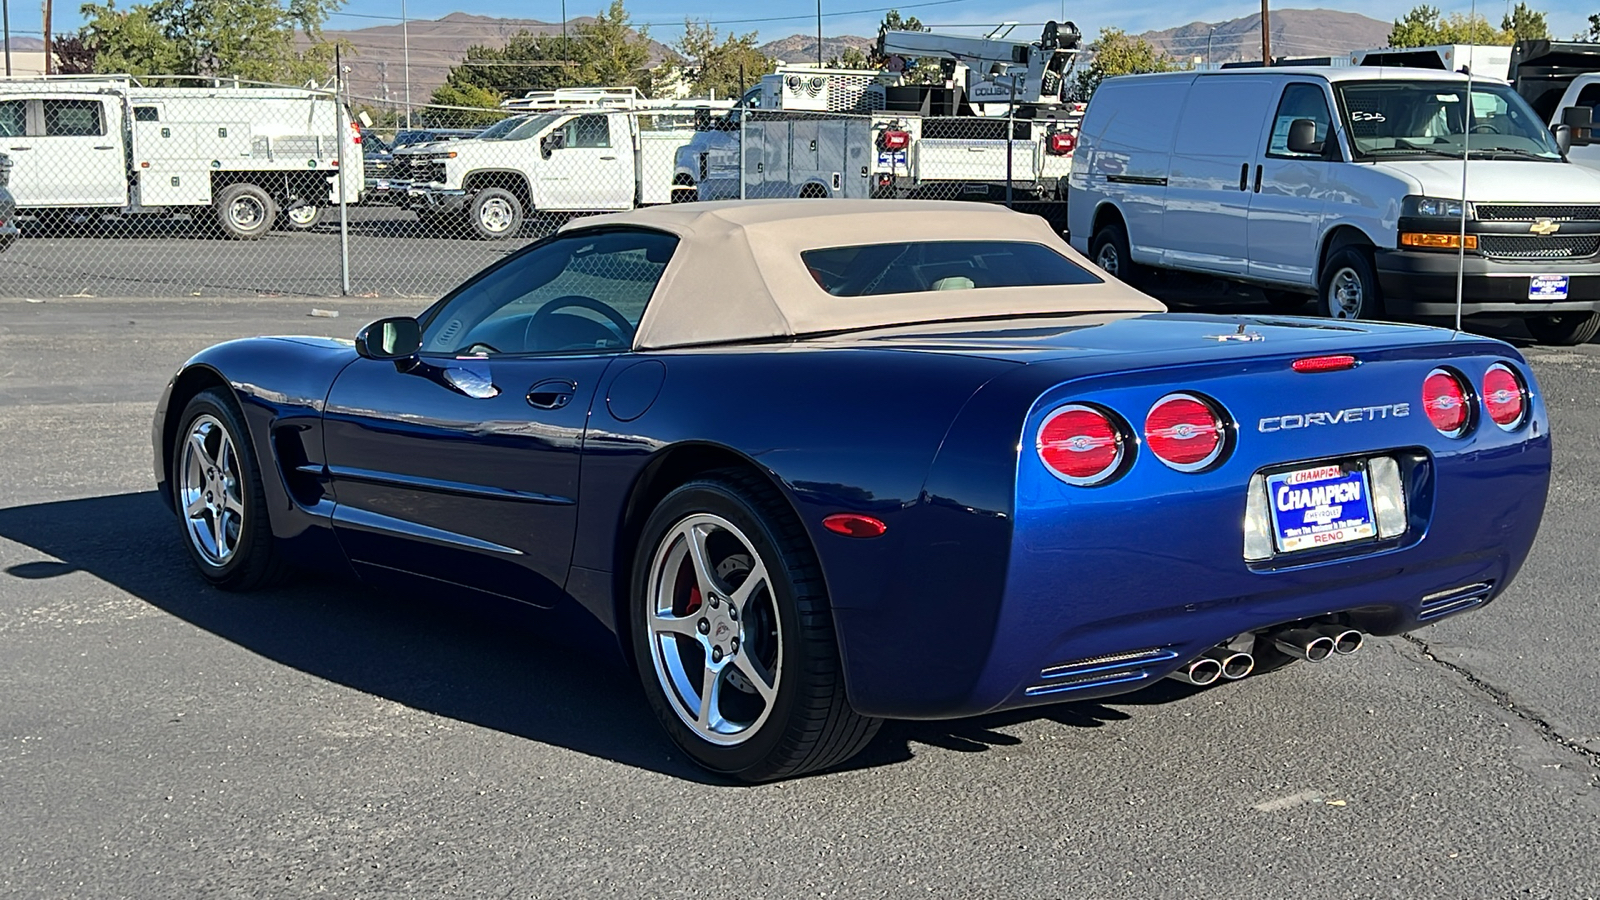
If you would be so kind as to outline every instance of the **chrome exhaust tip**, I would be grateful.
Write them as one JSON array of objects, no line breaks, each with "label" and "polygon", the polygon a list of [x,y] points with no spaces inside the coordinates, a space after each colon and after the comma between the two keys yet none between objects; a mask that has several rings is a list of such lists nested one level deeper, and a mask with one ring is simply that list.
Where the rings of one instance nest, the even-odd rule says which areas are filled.
[{"label": "chrome exhaust tip", "polygon": [[1223,664],[1210,656],[1202,656],[1186,664],[1167,676],[1185,683],[1197,686],[1207,686],[1217,681],[1223,674]]},{"label": "chrome exhaust tip", "polygon": [[1292,629],[1272,635],[1273,645],[1280,651],[1292,657],[1312,662],[1320,662],[1329,658],[1336,651],[1336,643],[1333,637],[1308,629]]},{"label": "chrome exhaust tip", "polygon": [[1354,653],[1361,649],[1364,644],[1364,635],[1359,631],[1352,629],[1342,629],[1330,635],[1334,642],[1334,652],[1340,655],[1346,655]]},{"label": "chrome exhaust tip", "polygon": [[1255,658],[1250,652],[1235,652],[1222,649],[1213,652],[1221,667],[1222,677],[1229,680],[1237,680],[1245,677],[1252,673],[1255,665]]}]

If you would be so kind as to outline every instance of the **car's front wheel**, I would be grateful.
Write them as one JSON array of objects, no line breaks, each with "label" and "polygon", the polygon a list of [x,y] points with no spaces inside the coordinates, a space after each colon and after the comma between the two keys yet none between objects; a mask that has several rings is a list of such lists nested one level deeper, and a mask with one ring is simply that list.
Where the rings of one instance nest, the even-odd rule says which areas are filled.
[{"label": "car's front wheel", "polygon": [[242,591],[264,587],[280,579],[286,569],[271,529],[259,466],[241,417],[230,395],[220,387],[197,394],[185,407],[171,452],[173,505],[181,520],[187,549],[202,575],[219,588]]},{"label": "car's front wheel", "polygon": [[632,578],[632,630],[634,655],[649,704],[675,743],[700,766],[752,783],[793,776],[838,764],[862,750],[874,735],[880,721],[858,715],[848,704],[829,605],[818,564],[801,524],[771,485],[750,474],[722,471],[684,485],[667,494],[645,523]]}]

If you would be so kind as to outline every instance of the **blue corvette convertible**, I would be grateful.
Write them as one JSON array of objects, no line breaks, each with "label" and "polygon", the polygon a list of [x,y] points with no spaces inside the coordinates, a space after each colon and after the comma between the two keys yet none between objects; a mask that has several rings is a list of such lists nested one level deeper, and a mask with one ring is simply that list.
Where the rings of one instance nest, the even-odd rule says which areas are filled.
[{"label": "blue corvette convertible", "polygon": [[1199,686],[1293,659],[1320,661],[1359,649],[1365,634],[1390,635],[1485,605],[1506,588],[1529,552],[1543,511],[1552,457],[1547,416],[1531,371],[1516,350],[1498,341],[1432,328],[1283,317],[1178,315],[1093,268],[1038,219],[991,206],[930,202],[774,201],[677,205],[580,220],[487,268],[419,315],[372,322],[352,342],[302,337],[251,338],[207,348],[176,373],[154,417],[155,473],[199,571],[221,589],[246,590],[272,583],[288,566],[357,571],[364,579],[487,593],[545,607],[577,603],[615,632],[669,736],[703,767],[744,780],[776,779],[835,765],[864,747],[883,718],[947,718],[1131,691],[1169,675]]}]

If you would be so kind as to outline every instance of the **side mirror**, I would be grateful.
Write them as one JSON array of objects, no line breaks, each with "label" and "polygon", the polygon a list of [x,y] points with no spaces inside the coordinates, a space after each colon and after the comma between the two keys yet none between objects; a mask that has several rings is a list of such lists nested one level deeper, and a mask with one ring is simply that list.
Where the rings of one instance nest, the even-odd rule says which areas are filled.
[{"label": "side mirror", "polygon": [[1563,157],[1567,155],[1573,144],[1572,130],[1568,125],[1561,124],[1552,126],[1550,130],[1560,153]]},{"label": "side mirror", "polygon": [[355,338],[356,351],[361,357],[376,360],[399,360],[411,358],[420,351],[421,343],[420,323],[412,317],[391,317],[375,321],[362,328]]},{"label": "side mirror", "polygon": [[1564,107],[1561,111],[1561,124],[1567,126],[1571,132],[1571,146],[1589,146],[1592,142],[1593,112],[1592,108],[1584,106]]},{"label": "side mirror", "polygon": [[1287,137],[1287,148],[1289,152],[1297,154],[1322,154],[1324,142],[1316,139],[1317,125],[1315,121],[1310,119],[1296,119],[1291,122]]},{"label": "side mirror", "polygon": [[560,131],[555,131],[544,136],[541,140],[541,151],[543,158],[549,159],[555,150],[564,148],[564,133]]},{"label": "side mirror", "polygon": [[706,132],[712,130],[712,123],[711,110],[706,107],[698,107],[694,110],[693,127],[696,132]]}]

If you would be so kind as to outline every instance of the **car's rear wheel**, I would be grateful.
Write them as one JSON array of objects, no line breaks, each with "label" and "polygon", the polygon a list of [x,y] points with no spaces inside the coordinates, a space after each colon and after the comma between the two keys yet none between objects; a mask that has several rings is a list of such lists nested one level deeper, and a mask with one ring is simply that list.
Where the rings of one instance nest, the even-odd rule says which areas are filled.
[{"label": "car's rear wheel", "polygon": [[648,702],[675,743],[708,770],[753,782],[789,777],[839,764],[867,746],[880,721],[858,715],[848,704],[830,610],[819,567],[802,526],[773,487],[752,474],[722,471],[678,487],[663,499],[645,523],[633,572],[631,622],[634,655]]},{"label": "car's rear wheel", "polygon": [[1563,345],[1570,346],[1588,342],[1600,332],[1600,312],[1580,312],[1573,312],[1531,316],[1526,321],[1527,328],[1534,339],[1543,344]]},{"label": "car's rear wheel", "polygon": [[1367,320],[1379,318],[1383,315],[1383,305],[1375,270],[1370,253],[1362,247],[1345,247],[1331,255],[1324,266],[1318,301],[1319,312],[1330,318],[1350,320]]},{"label": "car's rear wheel", "polygon": [[186,547],[204,578],[220,588],[242,591],[263,587],[281,579],[286,569],[271,529],[259,466],[241,417],[231,397],[221,387],[199,393],[185,407],[171,452],[173,504],[181,519]]}]

